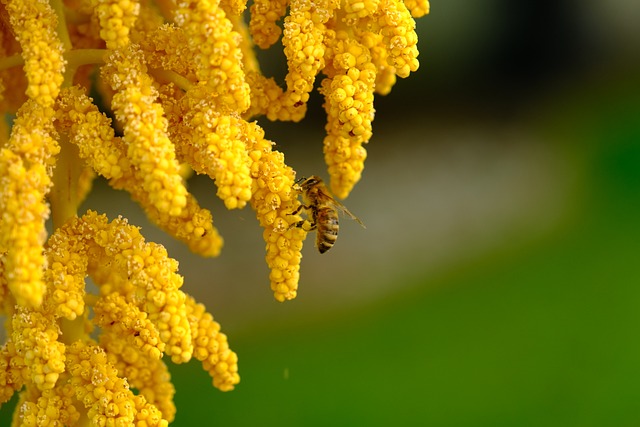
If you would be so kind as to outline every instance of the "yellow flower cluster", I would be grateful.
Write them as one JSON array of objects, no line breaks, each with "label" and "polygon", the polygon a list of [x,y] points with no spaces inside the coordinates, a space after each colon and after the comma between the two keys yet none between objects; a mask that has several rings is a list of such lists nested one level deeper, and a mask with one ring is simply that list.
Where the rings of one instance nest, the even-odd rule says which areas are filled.
[{"label": "yellow flower cluster", "polygon": [[[0,352],[0,398],[3,403],[23,386],[27,386],[21,394],[23,401],[33,407],[24,417],[34,416],[44,391],[53,390],[58,412],[86,413],[93,423],[100,425],[105,420],[122,418],[128,422],[150,416],[156,420],[151,425],[163,425],[176,415],[173,400],[174,389],[162,357],[165,353],[175,363],[187,362],[195,355],[211,375],[215,386],[222,390],[231,390],[239,380],[236,354],[229,349],[226,337],[204,308],[181,291],[182,277],[176,274],[177,262],[169,257],[162,246],[144,241],[137,228],[120,218],[108,223],[107,217],[91,211],[80,218],[73,218],[57,229],[50,238],[45,253],[48,262],[44,277],[48,279],[43,304],[39,310],[20,306],[7,308],[11,317],[10,338]],[[99,288],[99,295],[86,295],[84,283],[87,274]],[[99,343],[95,343],[87,333],[93,327],[100,328]],[[70,404],[65,399],[70,384],[77,401]],[[67,287],[68,296],[61,296],[59,285]],[[93,312],[91,320],[85,302],[89,302]],[[135,387],[140,393],[136,397],[129,387]]]},{"label": "yellow flower cluster", "polygon": [[[268,120],[301,121],[315,85],[323,96],[327,119],[324,153],[334,195],[345,199],[361,177],[374,115],[374,94],[387,95],[398,77],[404,78],[419,67],[414,18],[429,13],[429,0],[254,0],[245,23],[246,0],[139,1],[135,0],[0,0],[0,155],[0,315],[6,316],[7,340],[0,349],[0,405],[20,393],[13,425],[46,425],[165,426],[175,418],[174,390],[165,360],[180,364],[196,357],[221,391],[231,390],[239,381],[237,358],[211,314],[183,291],[177,263],[162,246],[148,241],[122,217],[111,220],[92,211],[78,217],[77,210],[99,175],[115,189],[128,192],[152,222],[202,256],[216,257],[224,244],[209,210],[202,208],[187,188],[186,177],[191,171],[211,177],[217,188],[216,195],[227,209],[242,209],[249,203],[263,229],[271,289],[277,301],[291,300],[297,296],[305,228],[294,226],[302,221],[298,177],[254,119],[264,115]],[[282,84],[262,73],[254,47],[267,49],[281,40],[288,69]],[[98,289],[97,295],[88,291],[87,276]]]}]

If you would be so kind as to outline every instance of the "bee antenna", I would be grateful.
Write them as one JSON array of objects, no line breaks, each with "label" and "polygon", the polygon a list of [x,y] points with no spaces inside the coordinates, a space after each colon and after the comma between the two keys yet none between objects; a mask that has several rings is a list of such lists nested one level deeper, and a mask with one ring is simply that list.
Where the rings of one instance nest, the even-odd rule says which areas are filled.
[{"label": "bee antenna", "polygon": [[307,178],[303,177],[298,178],[295,182],[295,184],[299,184],[305,180]]}]

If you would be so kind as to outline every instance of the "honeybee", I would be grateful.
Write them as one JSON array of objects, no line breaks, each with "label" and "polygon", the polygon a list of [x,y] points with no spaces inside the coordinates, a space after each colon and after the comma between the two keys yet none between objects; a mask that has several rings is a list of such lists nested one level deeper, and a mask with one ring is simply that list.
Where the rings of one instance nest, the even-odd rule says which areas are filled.
[{"label": "honeybee", "polygon": [[321,254],[329,250],[336,242],[339,229],[338,210],[355,220],[362,226],[366,228],[362,221],[348,210],[344,205],[332,197],[321,178],[316,176],[312,176],[303,180],[299,186],[299,190],[302,194],[304,204],[301,205],[291,214],[294,215],[305,209],[311,220],[303,220],[295,223],[290,227],[303,227],[304,223],[310,221],[310,227],[308,231],[316,230],[316,247]]}]

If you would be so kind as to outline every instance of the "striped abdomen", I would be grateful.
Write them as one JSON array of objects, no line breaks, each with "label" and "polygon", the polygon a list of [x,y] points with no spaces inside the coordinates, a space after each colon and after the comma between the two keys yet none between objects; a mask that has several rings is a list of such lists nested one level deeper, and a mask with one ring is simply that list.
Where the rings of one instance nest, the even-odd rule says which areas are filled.
[{"label": "striped abdomen", "polygon": [[316,217],[317,230],[316,243],[318,249],[321,254],[329,250],[335,243],[337,239],[339,229],[338,214],[334,208],[325,206],[318,209]]}]

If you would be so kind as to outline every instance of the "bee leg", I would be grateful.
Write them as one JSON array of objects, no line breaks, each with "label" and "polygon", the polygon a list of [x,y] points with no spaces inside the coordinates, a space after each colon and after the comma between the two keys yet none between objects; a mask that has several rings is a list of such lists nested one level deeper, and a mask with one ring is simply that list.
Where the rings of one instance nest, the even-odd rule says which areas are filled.
[{"label": "bee leg", "polygon": [[288,215],[295,215],[299,213],[302,209],[308,210],[311,209],[311,206],[307,206],[302,204],[298,206],[299,207]]},{"label": "bee leg", "polygon": [[[309,232],[314,230],[318,227],[316,223],[311,223],[307,220],[301,220],[290,225],[288,229],[295,228],[293,227],[301,228],[305,231]],[[307,230],[304,226],[305,224],[309,224],[309,228]]]}]

